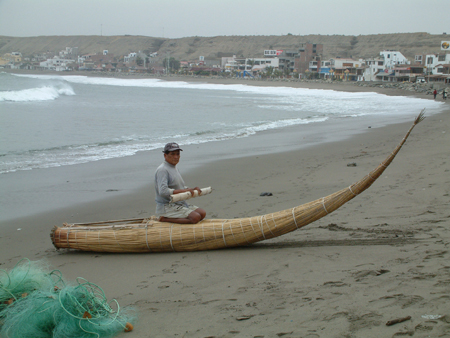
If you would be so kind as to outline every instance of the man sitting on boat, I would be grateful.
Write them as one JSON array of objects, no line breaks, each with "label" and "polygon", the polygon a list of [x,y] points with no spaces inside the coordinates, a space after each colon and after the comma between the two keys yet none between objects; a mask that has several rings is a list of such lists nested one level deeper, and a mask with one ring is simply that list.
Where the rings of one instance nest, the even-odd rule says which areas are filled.
[{"label": "man sitting on boat", "polygon": [[194,189],[187,187],[176,166],[180,160],[180,152],[182,150],[177,143],[169,143],[165,145],[163,152],[165,161],[157,168],[155,175],[156,205],[156,214],[161,222],[168,222],[182,224],[195,224],[204,219],[206,215],[206,211],[193,205],[190,205],[184,201],[171,202],[171,195],[188,192],[193,196],[196,189],[200,195],[202,190],[196,186]]}]

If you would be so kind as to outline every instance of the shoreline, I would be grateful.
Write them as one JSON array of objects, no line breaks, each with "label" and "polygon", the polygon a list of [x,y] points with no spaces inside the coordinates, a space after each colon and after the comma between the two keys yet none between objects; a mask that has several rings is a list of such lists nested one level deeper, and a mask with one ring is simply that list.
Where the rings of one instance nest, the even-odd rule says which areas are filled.
[{"label": "shoreline", "polygon": [[[166,81],[198,82],[216,84],[241,84],[257,86],[280,86],[297,88],[316,89],[331,90],[351,92],[373,92],[393,96],[411,96],[429,99],[433,99],[431,92],[406,90],[390,86],[394,85],[399,85],[402,83],[396,83],[377,81],[358,82],[352,81],[336,81],[316,80],[294,79],[286,79],[282,78],[278,79],[240,78],[234,77],[206,76],[184,75],[175,75],[163,76],[144,73],[113,73],[90,71],[70,71],[64,72],[33,70],[12,70],[4,69],[2,72],[16,74],[45,75],[70,76],[79,76],[128,79],[152,79]],[[446,84],[438,83],[427,83],[418,86],[425,88],[443,88]]]},{"label": "shoreline", "polygon": [[[90,219],[76,220],[77,210],[91,203],[106,203],[112,196],[126,199],[136,194],[143,195],[143,191],[147,191],[147,208],[143,207],[142,215],[151,216],[155,207],[152,197],[154,189],[151,168],[156,168],[162,161],[160,150],[140,151],[134,155],[78,164],[39,169],[18,171],[0,175],[0,188],[7,193],[0,200],[4,210],[0,216],[0,228],[8,222],[12,222],[17,218],[37,216],[58,211],[62,209],[67,210],[70,217],[62,222],[79,222],[102,221],[106,219]],[[382,117],[363,117],[353,120],[332,120],[315,124],[297,125],[260,132],[254,135],[217,142],[209,142],[200,144],[184,145],[185,153],[180,168],[184,176],[216,162],[244,159],[249,156],[266,156],[280,153],[299,152],[309,148],[325,147],[329,144],[348,141],[357,136],[364,135],[373,130],[387,126],[408,124],[415,116],[407,117],[398,117],[396,121],[384,121]],[[204,182],[202,186],[211,186],[214,178],[209,182]],[[121,218],[132,218],[132,216],[122,216]],[[27,205],[27,209],[23,210],[22,205]],[[27,187],[26,193],[21,187]],[[14,215],[25,214],[18,217]],[[245,147],[240,146],[245,142]]]},{"label": "shoreline", "polygon": [[[248,247],[214,251],[162,254],[113,254],[65,251],[54,251],[49,238],[51,228],[64,222],[82,222],[133,217],[146,217],[154,213],[153,194],[150,183],[153,171],[147,168],[148,161],[143,159],[137,170],[148,176],[131,175],[142,187],[135,191],[118,191],[119,195],[43,214],[1,222],[1,269],[12,268],[19,258],[46,259],[69,280],[81,276],[101,286],[109,299],[116,298],[122,306],[136,306],[141,317],[133,333],[138,336],[172,337],[178,335],[188,337],[274,336],[295,337],[303,336],[320,337],[382,337],[411,333],[441,336],[450,334],[448,309],[450,244],[450,216],[447,209],[450,204],[448,146],[450,142],[450,110],[447,102],[444,112],[428,117],[416,127],[403,148],[387,170],[369,190],[328,216],[292,233]],[[242,156],[204,162],[197,170],[182,170],[186,183],[202,187],[212,185],[215,192],[194,201],[208,212],[207,218],[230,218],[264,214],[293,207],[330,194],[351,184],[364,176],[381,162],[395,148],[411,125],[412,121],[370,128],[339,141],[267,154],[246,153]],[[383,325],[389,320],[410,315],[412,320],[390,327]],[[190,146],[180,164],[189,166],[189,159],[199,146]],[[89,188],[105,194],[103,180],[98,180]],[[113,170],[104,177],[120,182]],[[430,321],[425,315],[442,315],[441,319]],[[263,191],[273,192],[271,197],[258,196]],[[50,190],[36,192],[50,194],[59,192]],[[144,159],[149,154],[137,154]],[[122,161],[110,161],[119,166]],[[212,155],[215,149],[214,145],[210,149]]]}]

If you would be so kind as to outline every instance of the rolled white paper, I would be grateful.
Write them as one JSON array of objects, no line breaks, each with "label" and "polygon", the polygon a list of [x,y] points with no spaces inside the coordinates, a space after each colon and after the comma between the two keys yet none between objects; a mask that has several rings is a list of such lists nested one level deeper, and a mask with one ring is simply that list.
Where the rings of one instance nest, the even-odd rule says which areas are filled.
[{"label": "rolled white paper", "polygon": [[169,196],[171,197],[170,201],[171,203],[189,199],[194,197],[203,196],[211,193],[212,192],[212,188],[211,187],[201,188],[201,195],[198,194],[200,193],[196,190],[194,190],[194,196],[192,196],[190,192],[186,192],[173,195]]}]

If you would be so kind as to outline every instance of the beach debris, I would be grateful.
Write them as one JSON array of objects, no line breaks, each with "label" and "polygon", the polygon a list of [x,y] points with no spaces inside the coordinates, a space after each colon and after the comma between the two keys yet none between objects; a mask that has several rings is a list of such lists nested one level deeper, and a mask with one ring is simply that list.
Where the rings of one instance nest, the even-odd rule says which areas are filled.
[{"label": "beach debris", "polygon": [[255,315],[242,315],[244,316],[237,317],[236,320],[240,321],[247,320],[253,317]]},{"label": "beach debris", "polygon": [[347,167],[355,167],[358,165],[354,162],[350,163],[349,164],[348,162]]},{"label": "beach debris", "polygon": [[263,192],[259,195],[262,196],[272,196],[274,195],[270,192]]},{"label": "beach debris", "polygon": [[390,326],[395,324],[403,322],[411,319],[411,316],[406,316],[408,317],[399,318],[391,320],[387,322],[386,321],[386,326]]},{"label": "beach debris", "polygon": [[427,319],[434,320],[439,319],[443,317],[442,315],[422,315],[421,317],[425,319]]},{"label": "beach debris", "polygon": [[129,332],[133,330],[133,323],[137,317],[134,308],[121,308],[116,300],[108,302],[102,288],[79,277],[73,285],[68,285],[63,279],[60,270],[51,270],[45,261],[31,261],[25,258],[20,261],[11,271],[0,270],[0,336],[12,338],[26,337],[59,338],[67,337],[90,338],[94,336],[99,337],[113,337],[122,331]]}]

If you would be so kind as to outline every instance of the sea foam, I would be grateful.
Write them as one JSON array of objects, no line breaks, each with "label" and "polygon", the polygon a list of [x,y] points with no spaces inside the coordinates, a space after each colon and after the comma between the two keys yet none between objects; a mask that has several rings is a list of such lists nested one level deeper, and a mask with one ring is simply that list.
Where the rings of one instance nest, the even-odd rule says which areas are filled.
[{"label": "sea foam", "polygon": [[[263,100],[266,96],[278,104],[276,110],[285,109],[284,105],[289,105],[295,109],[308,110],[316,110],[319,106],[323,113],[334,114],[340,114],[344,111],[345,116],[361,115],[357,111],[372,111],[376,114],[395,112],[398,106],[409,109],[417,110],[417,105],[429,108],[438,108],[439,103],[433,103],[428,100],[413,97],[399,96],[390,96],[373,92],[346,92],[327,89],[314,89],[277,86],[254,86],[250,84],[214,84],[197,82],[173,81],[166,81],[158,79],[137,79],[96,77],[73,75],[51,75],[21,74],[17,76],[48,80],[62,80],[67,82],[88,85],[95,85],[127,87],[179,89],[238,92],[257,95]],[[348,102],[344,106],[342,102]],[[263,104],[259,107],[264,108]]]},{"label": "sea foam", "polygon": [[0,101],[22,102],[37,101],[43,101],[54,100],[63,95],[75,95],[74,91],[70,85],[65,83],[54,85],[50,85],[34,88],[26,89],[15,91],[4,91],[0,92]]},{"label": "sea foam", "polygon": [[[4,103],[5,121],[14,126],[19,115],[25,117],[17,128],[3,128],[5,142],[0,152],[0,174],[17,171],[77,164],[134,155],[138,152],[162,148],[167,141],[174,141],[184,145],[191,145],[250,137],[261,132],[307,124],[318,131],[323,122],[338,123],[344,119],[383,115],[379,125],[405,117],[412,118],[423,108],[427,107],[427,114],[438,113],[444,104],[438,101],[409,97],[390,96],[369,92],[346,92],[277,86],[252,86],[251,82],[239,84],[224,84],[192,83],[181,81],[165,81],[157,79],[140,79],[55,75],[21,75],[24,85],[35,88],[0,92],[0,101],[32,101],[55,100],[64,95],[75,95],[73,87],[79,92],[75,100],[59,100],[49,103],[43,112],[42,104],[28,104],[25,110],[8,103]],[[58,111],[56,118],[48,112]]]}]

